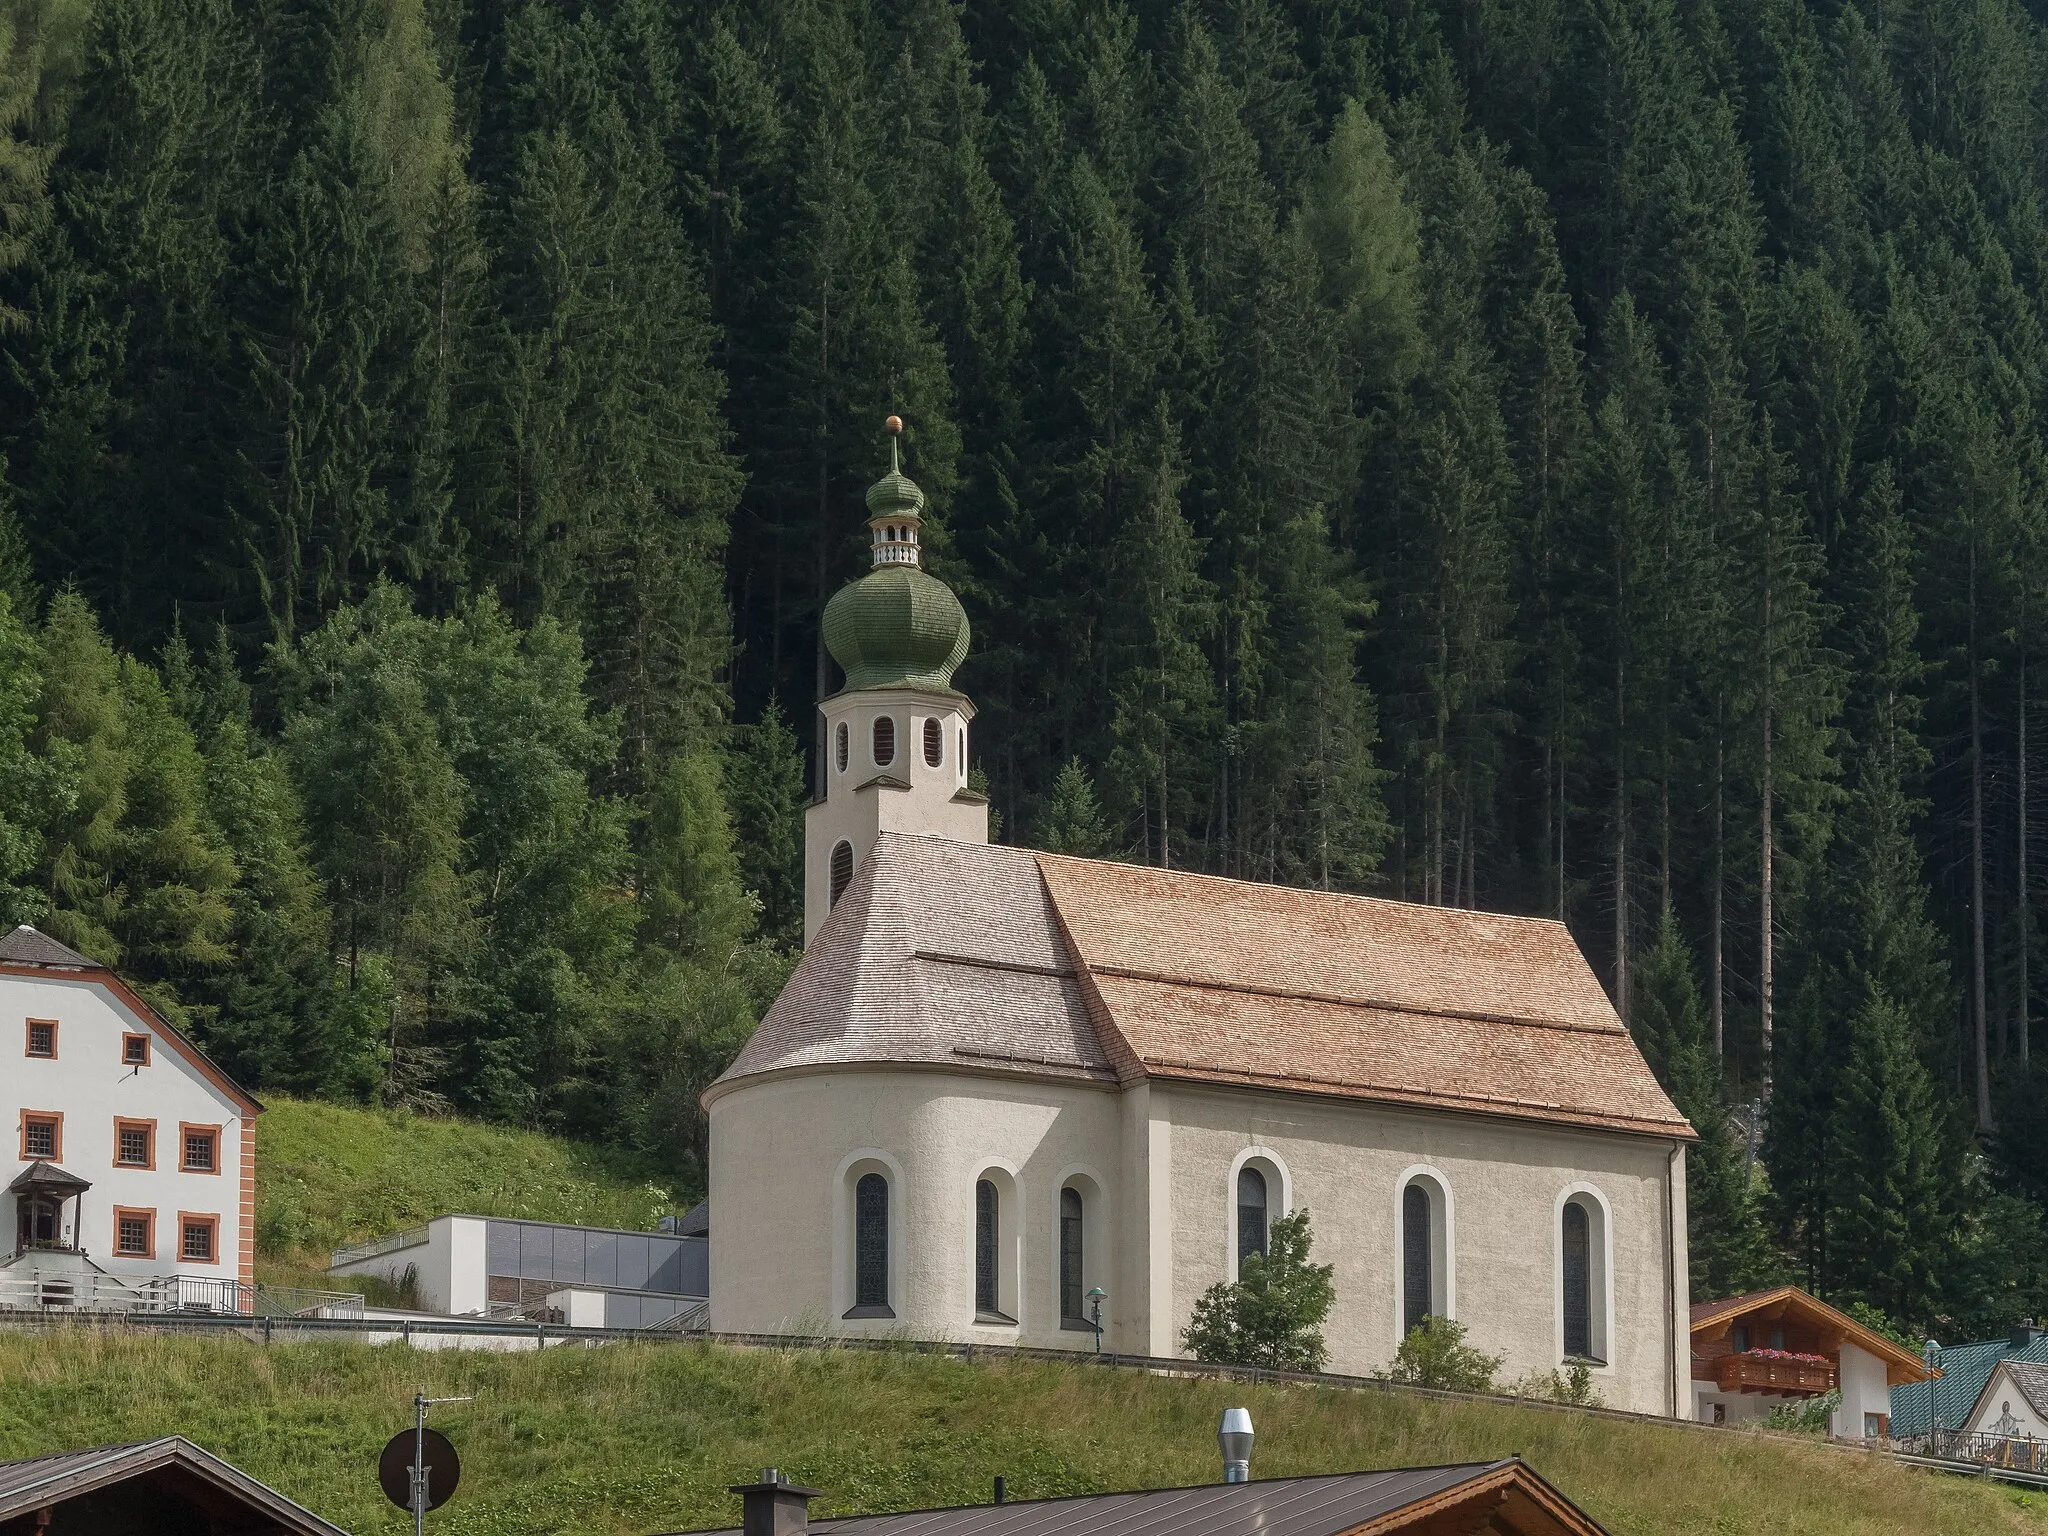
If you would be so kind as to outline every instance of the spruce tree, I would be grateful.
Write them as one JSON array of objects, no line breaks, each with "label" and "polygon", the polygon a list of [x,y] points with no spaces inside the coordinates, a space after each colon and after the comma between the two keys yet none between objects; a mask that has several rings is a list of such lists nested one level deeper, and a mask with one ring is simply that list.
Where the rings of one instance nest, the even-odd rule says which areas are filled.
[{"label": "spruce tree", "polygon": [[1113,845],[1104,814],[1089,774],[1078,756],[1063,764],[1033,826],[1032,845],[1051,853],[1097,858],[1110,854]]}]

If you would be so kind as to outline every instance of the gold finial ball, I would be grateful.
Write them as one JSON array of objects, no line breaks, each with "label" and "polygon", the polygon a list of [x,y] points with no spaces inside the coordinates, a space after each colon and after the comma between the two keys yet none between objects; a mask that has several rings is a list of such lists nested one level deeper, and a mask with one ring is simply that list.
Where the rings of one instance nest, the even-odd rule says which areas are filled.
[{"label": "gold finial ball", "polygon": [[900,436],[905,428],[901,416],[891,414],[885,419],[885,428],[891,435]]}]

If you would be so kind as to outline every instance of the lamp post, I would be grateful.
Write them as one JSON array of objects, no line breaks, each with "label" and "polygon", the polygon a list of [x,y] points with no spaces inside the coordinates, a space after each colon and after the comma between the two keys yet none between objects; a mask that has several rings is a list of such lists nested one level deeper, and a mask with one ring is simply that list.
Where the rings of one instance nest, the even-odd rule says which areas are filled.
[{"label": "lamp post", "polygon": [[1093,1329],[1095,1352],[1099,1354],[1101,1350],[1102,1331],[1101,1310],[1108,1293],[1098,1285],[1088,1291],[1086,1298],[1091,1308],[1091,1325]]},{"label": "lamp post", "polygon": [[1928,1382],[1930,1427],[1929,1446],[1931,1452],[1938,1457],[1941,1453],[1938,1438],[1940,1430],[1937,1387],[1938,1375],[1937,1363],[1940,1347],[1937,1341],[1930,1338],[1925,1341],[1923,1349],[1923,1360],[1929,1372]]}]

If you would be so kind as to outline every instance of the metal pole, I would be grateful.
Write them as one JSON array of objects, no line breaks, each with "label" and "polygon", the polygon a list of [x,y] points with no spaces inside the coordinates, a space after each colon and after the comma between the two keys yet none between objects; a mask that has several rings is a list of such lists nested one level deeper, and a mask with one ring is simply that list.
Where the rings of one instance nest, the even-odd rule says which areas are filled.
[{"label": "metal pole", "polygon": [[429,1468],[424,1463],[424,1432],[428,1401],[422,1388],[415,1397],[416,1417],[415,1456],[411,1471],[412,1484],[411,1491],[415,1522],[415,1536],[423,1536],[424,1516],[426,1511]]}]

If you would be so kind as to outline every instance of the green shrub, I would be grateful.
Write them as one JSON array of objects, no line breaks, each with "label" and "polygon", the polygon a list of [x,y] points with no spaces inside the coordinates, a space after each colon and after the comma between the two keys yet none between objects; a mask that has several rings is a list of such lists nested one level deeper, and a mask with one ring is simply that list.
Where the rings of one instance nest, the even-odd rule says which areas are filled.
[{"label": "green shrub", "polygon": [[1333,1266],[1308,1263],[1313,1241],[1308,1210],[1304,1209],[1272,1223],[1266,1255],[1252,1254],[1242,1262],[1239,1280],[1213,1285],[1197,1302],[1184,1337],[1187,1348],[1200,1360],[1304,1371],[1321,1371],[1328,1355],[1321,1327],[1334,1302]]},{"label": "green shrub", "polygon": [[1766,1421],[1769,1428],[1810,1434],[1825,1435],[1829,1429],[1831,1417],[1842,1401],[1842,1392],[1838,1388],[1812,1398],[1781,1403],[1772,1408]]},{"label": "green shrub", "polygon": [[1399,1348],[1389,1377],[1396,1382],[1449,1391],[1487,1393],[1496,1390],[1496,1375],[1504,1360],[1464,1344],[1466,1325],[1449,1319],[1428,1316],[1407,1334]]}]

